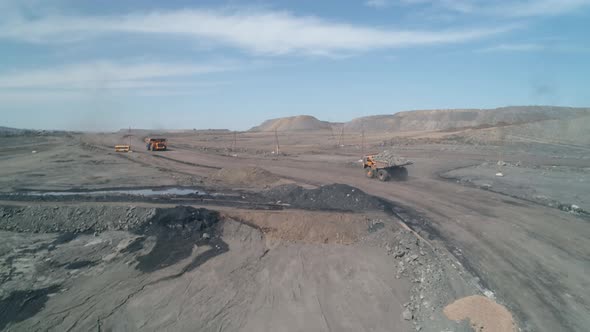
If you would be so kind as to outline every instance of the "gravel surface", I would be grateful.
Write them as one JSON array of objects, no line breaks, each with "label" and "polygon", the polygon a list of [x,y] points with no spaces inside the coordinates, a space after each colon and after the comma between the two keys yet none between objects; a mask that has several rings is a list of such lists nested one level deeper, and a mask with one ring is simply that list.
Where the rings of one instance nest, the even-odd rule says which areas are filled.
[{"label": "gravel surface", "polygon": [[363,243],[380,246],[390,258],[395,278],[411,281],[410,296],[407,302],[403,303],[404,310],[401,315],[404,320],[411,321],[415,329],[419,331],[472,331],[467,324],[450,322],[442,313],[442,309],[458,297],[475,294],[481,294],[482,290],[475,280],[469,279],[468,274],[456,261],[407,230],[401,230],[394,233],[379,230],[364,238]]},{"label": "gravel surface", "polygon": [[88,233],[110,230],[124,230],[143,231],[154,223],[167,223],[167,227],[186,228],[187,222],[198,221],[197,228],[202,228],[210,224],[201,225],[217,218],[213,213],[205,209],[197,209],[189,207],[179,206],[175,208],[150,208],[130,206],[55,206],[51,207],[45,206],[2,206],[0,210],[0,230],[39,233],[55,232]]},{"label": "gravel surface", "polygon": [[486,162],[475,166],[460,168],[443,173],[441,177],[455,180],[460,183],[474,186],[484,189],[505,194],[511,196],[533,201],[569,212],[578,213],[587,213],[590,209],[590,198],[588,194],[590,187],[590,167],[580,168],[561,166],[545,166],[527,167],[518,163],[508,163],[504,162],[492,163]]}]

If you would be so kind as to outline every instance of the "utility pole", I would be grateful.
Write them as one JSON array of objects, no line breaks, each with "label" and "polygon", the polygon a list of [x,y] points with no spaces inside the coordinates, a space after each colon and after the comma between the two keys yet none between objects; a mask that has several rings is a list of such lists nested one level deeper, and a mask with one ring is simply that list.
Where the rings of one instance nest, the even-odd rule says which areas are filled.
[{"label": "utility pole", "polygon": [[501,126],[497,128],[499,143],[498,156],[497,171],[498,173],[502,173],[502,168],[504,165],[504,152],[505,134],[504,127]]},{"label": "utility pole", "polygon": [[364,125],[361,130],[361,148],[362,156],[365,156],[365,136]]},{"label": "utility pole", "polygon": [[235,130],[233,133],[233,138],[232,149],[231,147],[232,152],[235,152],[237,149],[237,133]]},{"label": "utility pole", "polygon": [[280,149],[278,135],[277,129],[275,129],[275,133],[276,149],[276,155],[278,156],[280,153]]},{"label": "utility pole", "polygon": [[341,128],[341,129],[338,141],[338,147],[339,149],[342,143],[342,139],[344,128],[344,124]]}]

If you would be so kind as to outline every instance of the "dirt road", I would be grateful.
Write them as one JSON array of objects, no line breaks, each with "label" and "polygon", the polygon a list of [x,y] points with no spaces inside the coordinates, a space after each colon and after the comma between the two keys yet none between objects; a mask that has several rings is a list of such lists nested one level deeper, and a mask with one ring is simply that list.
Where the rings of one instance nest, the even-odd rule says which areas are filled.
[{"label": "dirt road", "polygon": [[590,276],[586,272],[590,267],[590,249],[587,245],[590,234],[587,219],[554,209],[490,192],[461,186],[438,178],[438,172],[478,161],[467,156],[461,161],[449,160],[437,155],[435,163],[425,156],[420,161],[428,162],[429,167],[419,166],[410,169],[410,178],[407,182],[382,183],[365,179],[360,170],[345,166],[345,160],[351,161],[351,157],[335,157],[330,161],[299,161],[295,158],[261,161],[255,158],[235,158],[205,153],[188,149],[177,149],[166,153],[167,160],[148,155],[144,156],[173,168],[180,163],[191,163],[210,166],[230,165],[236,166],[257,166],[283,177],[311,184],[345,183],[359,188],[371,194],[409,206],[421,213],[427,224],[433,226],[436,232],[428,235],[435,241],[439,241],[449,248],[472,271],[479,277],[483,286],[488,288],[515,313],[524,331],[585,331],[590,324]]}]

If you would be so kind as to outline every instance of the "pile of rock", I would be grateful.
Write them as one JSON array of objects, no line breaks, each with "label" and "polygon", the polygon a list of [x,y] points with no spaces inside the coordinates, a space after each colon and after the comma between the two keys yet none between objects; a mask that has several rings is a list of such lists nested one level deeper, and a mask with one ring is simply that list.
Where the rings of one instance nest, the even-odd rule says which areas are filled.
[{"label": "pile of rock", "polygon": [[400,166],[409,165],[413,162],[403,157],[401,157],[392,151],[390,150],[386,150],[372,157],[376,161],[377,161],[389,164],[391,166]]}]

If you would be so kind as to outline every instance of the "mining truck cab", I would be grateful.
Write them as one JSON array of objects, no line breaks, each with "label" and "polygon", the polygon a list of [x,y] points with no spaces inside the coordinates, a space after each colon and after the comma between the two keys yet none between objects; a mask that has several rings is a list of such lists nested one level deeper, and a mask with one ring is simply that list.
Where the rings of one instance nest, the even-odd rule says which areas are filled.
[{"label": "mining truck cab", "polygon": [[372,155],[365,155],[362,159],[363,164],[363,168],[371,168],[375,166],[375,162],[374,161]]},{"label": "mining truck cab", "polygon": [[146,140],[147,142],[147,150],[156,151],[163,151],[167,150],[167,139],[165,138],[150,138]]}]

